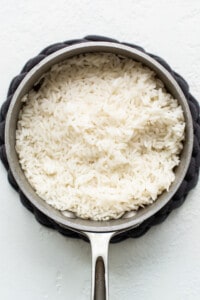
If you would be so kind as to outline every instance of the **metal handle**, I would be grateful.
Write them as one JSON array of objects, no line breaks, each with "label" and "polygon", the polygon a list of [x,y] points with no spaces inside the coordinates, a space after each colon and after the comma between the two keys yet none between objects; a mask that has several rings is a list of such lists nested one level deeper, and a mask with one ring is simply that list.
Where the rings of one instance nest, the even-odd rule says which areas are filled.
[{"label": "metal handle", "polygon": [[90,241],[92,253],[92,289],[91,300],[108,300],[108,253],[109,243],[111,238],[114,234],[114,232],[104,233],[97,233],[85,232]]}]

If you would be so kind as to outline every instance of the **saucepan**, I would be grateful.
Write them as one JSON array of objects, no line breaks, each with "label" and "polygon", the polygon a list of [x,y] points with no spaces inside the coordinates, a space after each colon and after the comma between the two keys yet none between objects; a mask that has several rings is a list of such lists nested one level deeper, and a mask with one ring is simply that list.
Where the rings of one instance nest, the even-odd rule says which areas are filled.
[{"label": "saucepan", "polygon": [[[193,130],[191,114],[185,97],[180,87],[171,74],[160,64],[147,54],[128,46],[110,42],[86,42],[80,44],[72,45],[57,51],[45,58],[28,72],[13,95],[6,119],[5,132],[5,142],[6,152],[10,168],[15,179],[20,188],[25,195],[37,209],[63,227],[79,233],[87,237],[91,243],[92,255],[92,287],[91,300],[108,300],[108,250],[110,239],[117,234],[138,226],[157,212],[168,203],[179,187],[185,176],[191,158],[193,143]],[[19,112],[22,105],[21,98],[36,84],[43,74],[49,70],[51,66],[73,56],[83,53],[90,53],[93,52],[107,52],[125,56],[140,62],[156,72],[157,76],[163,81],[167,90],[177,99],[183,110],[186,123],[185,133],[185,137],[179,165],[175,170],[175,180],[168,191],[161,194],[153,204],[140,209],[136,212],[129,212],[119,219],[106,221],[98,221],[86,220],[78,218],[72,213],[64,215],[59,211],[50,206],[38,196],[28,182],[20,166],[17,154],[15,148],[15,133]]]}]

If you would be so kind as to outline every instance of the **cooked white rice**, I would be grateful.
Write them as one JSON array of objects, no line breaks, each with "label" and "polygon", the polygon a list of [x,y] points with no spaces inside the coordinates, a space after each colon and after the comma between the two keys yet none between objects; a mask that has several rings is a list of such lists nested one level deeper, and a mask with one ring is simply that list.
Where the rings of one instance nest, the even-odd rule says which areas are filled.
[{"label": "cooked white rice", "polygon": [[118,218],[128,211],[151,204],[163,191],[168,190],[175,178],[174,169],[179,163],[179,156],[182,146],[185,125],[182,108],[178,103],[165,89],[162,82],[156,77],[154,72],[141,64],[130,59],[107,53],[94,53],[76,56],[53,66],[50,71],[45,74],[43,84],[38,92],[32,90],[23,97],[24,106],[20,112],[16,137],[16,148],[22,168],[28,180],[38,195],[48,203],[57,209],[63,211],[68,210],[74,212],[78,217],[96,220],[105,220]]}]

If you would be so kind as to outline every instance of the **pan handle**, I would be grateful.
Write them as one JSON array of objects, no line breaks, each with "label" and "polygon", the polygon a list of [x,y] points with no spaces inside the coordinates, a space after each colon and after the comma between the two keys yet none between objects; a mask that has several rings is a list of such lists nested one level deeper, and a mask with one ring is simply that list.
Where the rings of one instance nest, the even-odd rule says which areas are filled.
[{"label": "pan handle", "polygon": [[115,233],[116,232],[102,233],[97,233],[85,232],[86,236],[89,238],[91,246],[92,254],[92,291],[91,300],[108,300],[108,253],[109,243],[111,238]]}]

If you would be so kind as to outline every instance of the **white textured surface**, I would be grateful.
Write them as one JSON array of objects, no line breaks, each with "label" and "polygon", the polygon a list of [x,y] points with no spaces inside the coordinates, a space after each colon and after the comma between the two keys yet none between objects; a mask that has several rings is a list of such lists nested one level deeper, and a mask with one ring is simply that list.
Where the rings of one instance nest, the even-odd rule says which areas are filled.
[{"label": "white textured surface", "polygon": [[[200,0],[153,0],[149,1],[127,0],[123,1],[111,0],[80,1],[74,0],[41,1],[37,0],[18,1],[12,0],[0,0],[1,9],[0,14],[0,71],[0,104],[4,101],[9,83],[12,77],[19,72],[24,63],[47,45],[54,42],[83,36],[87,34],[101,34],[142,45],[149,51],[164,57],[171,65],[175,69],[186,78],[195,97],[200,96]],[[1,207],[0,212],[0,299],[6,300],[17,299],[42,300],[62,300],[66,299],[83,300],[89,299],[90,289],[90,250],[89,245],[82,241],[65,238],[53,231],[40,226],[29,212],[19,202],[17,193],[7,183],[5,170],[1,165],[0,172]],[[200,222],[199,185],[191,193],[183,206],[171,214],[163,224],[151,229],[146,235],[139,239],[126,241],[115,245],[111,245],[109,258],[110,264],[110,300],[122,299],[153,300],[161,299],[166,300],[198,300],[200,296]]]}]

